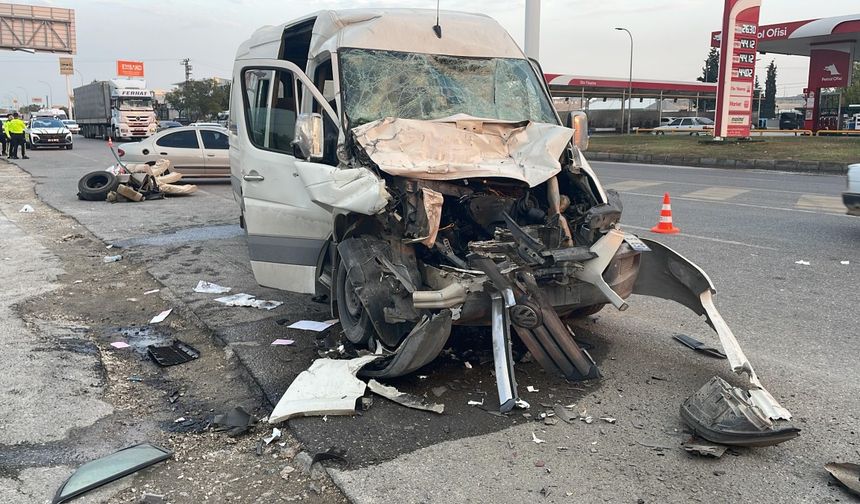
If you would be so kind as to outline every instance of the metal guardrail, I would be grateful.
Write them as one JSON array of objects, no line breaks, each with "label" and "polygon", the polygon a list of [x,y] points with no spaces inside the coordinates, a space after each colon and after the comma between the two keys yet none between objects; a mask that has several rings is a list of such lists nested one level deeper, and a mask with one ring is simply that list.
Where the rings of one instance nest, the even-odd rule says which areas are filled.
[{"label": "metal guardrail", "polygon": [[[663,130],[647,128],[639,128],[635,130],[635,134],[654,134],[661,135],[665,134],[672,135],[681,135],[685,134],[690,135],[704,133],[713,134],[714,129],[701,129]],[[812,137],[815,133],[811,130],[806,129],[784,130],[750,129],[750,135],[763,136],[770,134],[774,136],[786,136],[790,135],[797,136],[807,136]],[[825,131],[833,132],[833,134],[842,131],[846,134],[860,134],[860,131],[848,130],[820,130],[819,134]]]},{"label": "metal guardrail", "polygon": [[671,130],[664,130],[653,128],[635,128],[635,134],[645,133],[648,134],[652,133],[660,135],[666,134],[673,135],[681,135],[685,134],[690,135],[701,133],[713,133],[713,129],[703,128],[695,128]]},{"label": "metal guardrail", "polygon": [[860,135],[860,130],[819,130],[816,134],[816,136],[825,136],[846,135]]},{"label": "metal guardrail", "polygon": [[789,134],[793,134],[793,136],[813,136],[814,132],[812,130],[804,129],[780,130],[756,129],[751,129],[750,132],[751,135],[757,134],[759,136],[763,136],[769,133],[777,133],[773,136],[786,136]]}]

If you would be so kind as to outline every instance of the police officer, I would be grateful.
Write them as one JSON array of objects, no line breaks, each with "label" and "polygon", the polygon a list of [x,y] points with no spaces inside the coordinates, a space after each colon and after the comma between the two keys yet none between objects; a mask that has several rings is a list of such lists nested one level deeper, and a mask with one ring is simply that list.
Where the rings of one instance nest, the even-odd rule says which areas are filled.
[{"label": "police officer", "polygon": [[2,133],[0,133],[0,145],[2,145],[2,150],[0,150],[0,156],[7,156],[9,152],[9,142],[7,136],[6,130],[6,126],[7,122],[13,118],[12,114],[8,114],[6,119],[7,120],[3,122]]},{"label": "police officer", "polygon": [[9,159],[18,159],[17,155],[18,145],[21,149],[21,159],[29,159],[26,153],[24,133],[26,126],[23,120],[20,119],[19,114],[15,112],[12,119],[5,124],[5,128],[7,136],[11,141]]}]

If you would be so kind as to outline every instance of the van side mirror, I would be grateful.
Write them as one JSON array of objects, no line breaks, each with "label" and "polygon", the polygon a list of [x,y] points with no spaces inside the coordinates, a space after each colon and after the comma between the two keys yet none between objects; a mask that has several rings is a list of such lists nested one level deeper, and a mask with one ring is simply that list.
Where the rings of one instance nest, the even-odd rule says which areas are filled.
[{"label": "van side mirror", "polygon": [[586,113],[582,111],[570,111],[568,118],[568,122],[567,126],[574,130],[573,139],[574,145],[581,151],[586,151],[589,143],[588,124],[588,119]]},{"label": "van side mirror", "polygon": [[318,113],[303,113],[298,115],[296,121],[295,136],[294,143],[298,148],[304,158],[310,161],[318,161],[322,159],[324,154],[323,141],[323,122],[322,115]]}]

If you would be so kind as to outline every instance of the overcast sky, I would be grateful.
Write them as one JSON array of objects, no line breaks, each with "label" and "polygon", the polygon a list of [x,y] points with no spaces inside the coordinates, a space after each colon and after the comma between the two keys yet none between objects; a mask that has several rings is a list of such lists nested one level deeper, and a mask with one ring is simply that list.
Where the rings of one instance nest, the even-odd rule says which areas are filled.
[{"label": "overcast sky", "polygon": [[[36,0],[27,3],[76,9],[78,39],[74,65],[80,73],[74,76],[72,85],[115,77],[116,59],[143,60],[149,89],[166,89],[185,78],[179,59],[191,58],[194,79],[214,76],[230,78],[236,47],[262,25],[283,23],[323,8],[390,7],[436,8],[432,0],[369,1],[365,0],[80,0],[74,1]],[[711,31],[720,29],[723,0],[542,0],[540,59],[545,72],[627,78],[629,42],[625,33],[612,30],[616,26],[628,27],[635,39],[634,78],[693,81],[699,75],[708,50]],[[64,103],[65,80],[58,75],[58,55],[3,52],[0,56],[0,103],[6,104],[15,97],[24,103],[27,96],[46,96],[51,86],[55,103]],[[858,13],[860,7],[858,0],[762,0],[761,24]],[[486,13],[499,21],[521,45],[522,41],[524,1],[473,0],[456,2],[441,0],[441,8]],[[773,57],[778,67],[778,95],[799,93],[805,85],[809,58],[760,55],[757,73],[764,77],[762,70]]]}]

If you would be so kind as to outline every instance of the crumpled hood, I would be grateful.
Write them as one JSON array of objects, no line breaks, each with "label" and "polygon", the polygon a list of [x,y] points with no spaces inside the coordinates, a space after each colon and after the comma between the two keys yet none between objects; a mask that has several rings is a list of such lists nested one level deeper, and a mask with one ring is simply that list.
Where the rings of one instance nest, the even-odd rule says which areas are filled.
[{"label": "crumpled hood", "polygon": [[392,175],[429,180],[450,180],[477,177],[495,177],[515,179],[525,182],[531,187],[537,186],[557,174],[562,169],[558,160],[572,137],[573,130],[553,124],[530,122],[509,122],[492,119],[482,119],[464,115],[458,115],[433,121],[393,118],[384,118],[352,129],[357,142],[381,170]]}]

